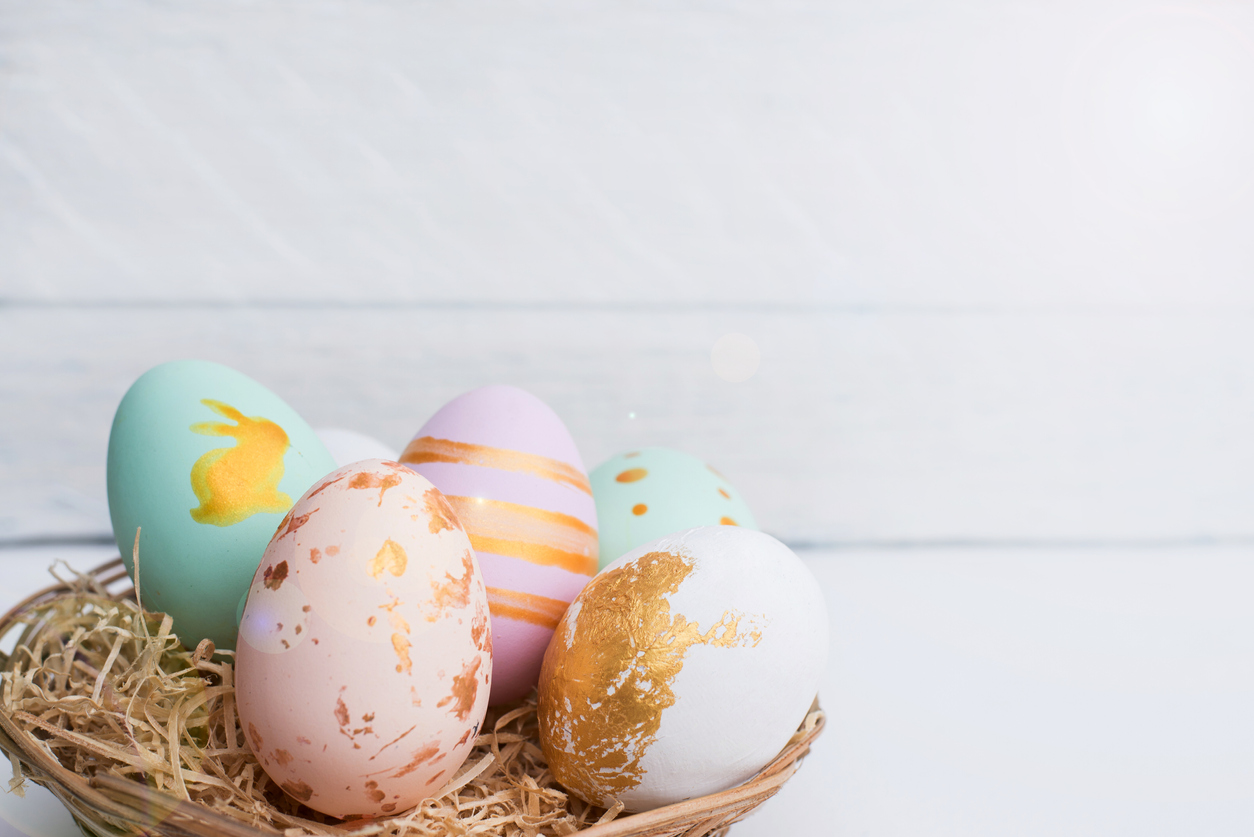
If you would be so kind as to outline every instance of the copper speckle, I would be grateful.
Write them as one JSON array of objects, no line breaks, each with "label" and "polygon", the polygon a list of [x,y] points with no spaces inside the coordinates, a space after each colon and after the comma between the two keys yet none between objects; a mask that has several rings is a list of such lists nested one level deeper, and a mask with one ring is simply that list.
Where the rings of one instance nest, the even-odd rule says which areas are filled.
[{"label": "copper speckle", "polygon": [[384,543],[371,561],[367,571],[371,577],[377,579],[386,571],[397,577],[401,576],[406,570],[408,559],[406,552],[401,545],[389,538]]},{"label": "copper speckle", "polygon": [[433,487],[423,493],[426,510],[430,517],[429,526],[430,533],[435,534],[443,530],[463,530],[462,526],[444,495],[437,489]]},{"label": "copper speckle", "polygon": [[455,746],[460,746],[468,742],[470,738],[474,731],[472,728],[468,728],[463,734],[461,738],[457,741]]},{"label": "copper speckle", "polygon": [[447,704],[453,703],[452,712],[462,721],[466,720],[474,704],[478,687],[477,672],[482,660],[481,656],[476,656],[472,662],[463,669],[462,673],[454,676],[452,693],[438,702],[436,707],[443,707]]},{"label": "copper speckle", "polygon": [[350,719],[347,707],[341,697],[337,697],[337,705],[334,714],[338,723],[342,727],[347,726]]},{"label": "copper speckle", "polygon": [[340,549],[338,545],[331,545],[326,547],[325,552],[326,556],[332,557],[338,555]]},{"label": "copper speckle", "polygon": [[428,785],[433,784],[443,776],[446,772],[445,770],[441,770],[432,776],[427,782]]},{"label": "copper speckle", "polygon": [[281,784],[281,788],[291,796],[296,799],[302,802],[308,802],[313,793],[312,789],[309,785],[302,781],[289,781]]},{"label": "copper speckle", "polygon": [[727,499],[731,499],[731,494],[724,489],[720,487],[718,491],[723,497]]},{"label": "copper speckle", "polygon": [[317,638],[313,638],[312,641],[315,645],[319,644],[319,639]]},{"label": "copper speckle", "polygon": [[282,537],[287,533],[283,531],[289,524],[292,516],[292,511],[295,509],[289,509],[281,521],[276,530],[276,534],[271,540],[275,540]]},{"label": "copper speckle", "polygon": [[375,719],[375,713],[371,712],[363,715],[361,720],[366,723],[369,723]]},{"label": "copper speckle", "polygon": [[[370,757],[372,761],[380,755],[387,749],[397,743],[415,729],[416,729],[416,725],[412,726],[394,739],[381,747],[379,751],[375,755]],[[373,714],[371,716],[373,719]]]},{"label": "copper speckle", "polygon": [[277,538],[281,538],[293,533],[306,524],[314,512],[320,509],[315,509],[305,514],[295,517],[291,516],[290,511],[280,528]]},{"label": "copper speckle", "polygon": [[723,525],[730,525],[734,526],[739,525],[731,518],[726,516],[722,516],[719,522]]},{"label": "copper speckle", "polygon": [[638,481],[646,477],[648,473],[647,469],[641,468],[632,468],[624,471],[618,474],[615,478],[617,482],[624,483],[630,483]]},{"label": "copper speckle", "polygon": [[406,634],[410,634],[410,627],[407,621],[397,613],[390,606],[388,615],[389,622],[393,629],[398,632],[402,632]]},{"label": "copper speckle", "polygon": [[285,650],[290,649],[290,645],[288,641],[285,639],[280,639],[280,641],[283,646]]},{"label": "copper speckle", "polygon": [[312,741],[308,738],[303,736],[297,736],[297,742],[306,745],[311,745]]},{"label": "copper speckle", "polygon": [[393,633],[391,639],[393,647],[397,655],[399,661],[396,667],[398,673],[402,672],[406,674],[412,674],[412,664],[408,652],[411,644],[407,638],[398,633]]},{"label": "copper speckle", "polygon": [[285,766],[293,760],[293,756],[287,751],[283,749],[275,749],[273,756],[275,761],[281,766]]},{"label": "copper speckle", "polygon": [[254,753],[260,753],[264,745],[264,741],[254,724],[249,723],[248,728],[248,737],[253,749]]},{"label": "copper speckle", "polygon": [[386,793],[383,791],[378,789],[378,783],[373,780],[366,782],[367,795],[371,800],[377,803],[383,801],[386,797]]},{"label": "copper speckle", "polygon": [[385,813],[391,813],[395,811],[396,807],[396,803],[386,803],[381,806],[381,810]]},{"label": "copper speckle", "polygon": [[303,626],[299,624],[295,626],[294,630],[295,634],[300,635],[303,631]]},{"label": "copper speckle", "polygon": [[307,604],[302,607],[302,612],[310,612],[312,608],[310,607],[312,606]]},{"label": "copper speckle", "polygon": [[631,453],[624,454],[623,458],[634,458],[640,456],[640,451],[630,452]]},{"label": "copper speckle", "polygon": [[491,655],[492,649],[492,641],[489,629],[489,620],[488,613],[482,609],[478,609],[476,613],[475,617],[472,623],[472,638],[477,648]]},{"label": "copper speckle", "polygon": [[268,568],[264,571],[263,582],[265,587],[272,590],[278,590],[288,575],[288,566],[286,561],[282,561],[278,564]]},{"label": "copper speckle", "polygon": [[424,763],[430,761],[440,753],[440,748],[438,742],[429,742],[417,751],[411,761],[392,775],[392,778],[400,778],[414,771]]},{"label": "copper speckle", "polygon": [[309,494],[310,498],[317,495],[330,486],[343,480],[346,477],[342,475],[336,479],[325,482],[315,490]]},{"label": "copper speckle", "polygon": [[634,515],[639,516],[644,514],[649,510],[646,504],[641,503],[634,505],[632,511]]},{"label": "copper speckle", "polygon": [[460,578],[455,578],[449,573],[445,574],[443,583],[434,588],[431,600],[437,609],[427,615],[427,620],[434,622],[449,608],[464,608],[469,604],[471,588],[474,578],[474,556],[472,551],[468,549],[462,555],[462,574]]},{"label": "copper speckle", "polygon": [[312,563],[316,564],[320,561],[321,557],[321,553],[319,549],[315,548],[310,548],[310,559]]},{"label": "copper speckle", "polygon": [[377,619],[375,615],[371,615],[366,620],[368,626],[372,626],[376,623]]},{"label": "copper speckle", "polygon": [[382,475],[365,472],[359,472],[352,477],[348,485],[350,489],[380,488],[378,506],[381,506],[384,495],[387,490],[400,484],[401,476],[395,473]]}]

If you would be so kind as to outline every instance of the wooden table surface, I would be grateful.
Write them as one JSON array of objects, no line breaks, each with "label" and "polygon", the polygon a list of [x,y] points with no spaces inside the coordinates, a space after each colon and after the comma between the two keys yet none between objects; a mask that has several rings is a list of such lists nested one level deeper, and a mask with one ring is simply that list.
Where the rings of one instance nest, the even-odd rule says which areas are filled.
[{"label": "wooden table surface", "polygon": [[[103,482],[111,414],[134,378],[161,361],[192,356],[227,363],[266,384],[315,425],[357,429],[398,448],[451,396],[485,383],[514,383],[547,400],[568,424],[589,466],[641,445],[676,446],[715,464],[744,494],[763,528],[795,548],[819,578],[831,613],[831,653],[820,693],[831,723],[799,774],[735,835],[1246,835],[1254,826],[1254,342],[1254,157],[1254,7],[1195,3],[1149,8],[1133,3],[732,3],[398,2],[0,1],[0,608],[41,585],[54,558],[83,568],[113,554]],[[25,801],[0,793],[0,837],[75,833],[34,788]],[[728,333],[747,335],[762,359],[747,381],[721,379],[710,353]]]}]

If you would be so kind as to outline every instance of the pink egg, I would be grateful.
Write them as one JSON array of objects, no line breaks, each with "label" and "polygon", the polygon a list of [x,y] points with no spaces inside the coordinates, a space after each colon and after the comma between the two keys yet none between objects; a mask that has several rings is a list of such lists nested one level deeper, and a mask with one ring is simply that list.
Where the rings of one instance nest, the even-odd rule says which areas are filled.
[{"label": "pink egg", "polygon": [[242,616],[236,653],[236,695],[241,723],[254,753],[270,777],[292,797],[331,816],[386,815],[410,808],[448,782],[469,753],[486,713],[492,669],[492,642],[486,590],[470,542],[444,496],[427,479],[394,462],[375,459],[344,466],[316,483],[293,507],[276,532],[255,575]]},{"label": "pink egg", "polygon": [[587,475],[571,435],[555,412],[535,396],[512,386],[490,386],[467,392],[442,407],[420,430],[401,455],[400,461],[432,481],[446,496],[469,535],[484,575],[493,624],[494,668],[491,702],[496,704],[522,697],[536,685],[545,649],[565,609],[597,570],[597,514]]}]

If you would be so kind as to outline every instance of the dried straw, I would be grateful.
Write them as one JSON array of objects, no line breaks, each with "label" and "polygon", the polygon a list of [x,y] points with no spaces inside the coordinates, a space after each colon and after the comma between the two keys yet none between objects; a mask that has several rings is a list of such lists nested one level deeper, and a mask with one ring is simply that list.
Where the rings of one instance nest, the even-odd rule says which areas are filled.
[{"label": "dried straw", "polygon": [[[445,787],[410,811],[384,819],[333,820],[298,804],[272,783],[251,752],[239,724],[234,699],[232,651],[217,652],[207,640],[192,652],[181,646],[168,615],[141,612],[130,589],[111,594],[106,585],[126,579],[124,573],[67,578],[68,594],[24,603],[11,618],[9,627],[21,629],[12,653],[0,656],[3,675],[0,710],[20,729],[33,735],[64,768],[90,780],[91,786],[128,799],[145,790],[135,780],[157,792],[139,800],[150,808],[153,821],[169,821],[180,800],[198,803],[216,813],[219,832],[236,822],[261,831],[286,835],[378,835],[382,837],[441,835],[563,836],[612,820],[621,813],[621,804],[604,811],[569,794],[553,780],[539,746],[534,698],[490,710],[471,755]],[[794,738],[812,737],[822,715],[816,708]],[[14,756],[14,789],[22,786],[21,762]]]}]

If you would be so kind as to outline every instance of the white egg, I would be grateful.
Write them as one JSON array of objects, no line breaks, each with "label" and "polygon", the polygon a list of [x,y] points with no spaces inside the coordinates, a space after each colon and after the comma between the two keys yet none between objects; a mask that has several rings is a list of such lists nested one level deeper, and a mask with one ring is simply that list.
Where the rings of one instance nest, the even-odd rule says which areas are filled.
[{"label": "white egg", "polygon": [[356,462],[369,459],[379,459],[397,461],[398,451],[371,437],[355,431],[338,428],[318,428],[315,433],[332,455],[337,468]]},{"label": "white egg", "polygon": [[827,615],[821,592],[811,572],[789,548],[765,533],[729,526],[685,530],[630,551],[593,578],[567,610],[546,653],[539,691],[540,738],[553,775],[567,788],[588,801],[605,807],[619,799],[629,811],[640,811],[728,789],[752,777],[778,754],[805,716],[814,698],[827,653]]}]

